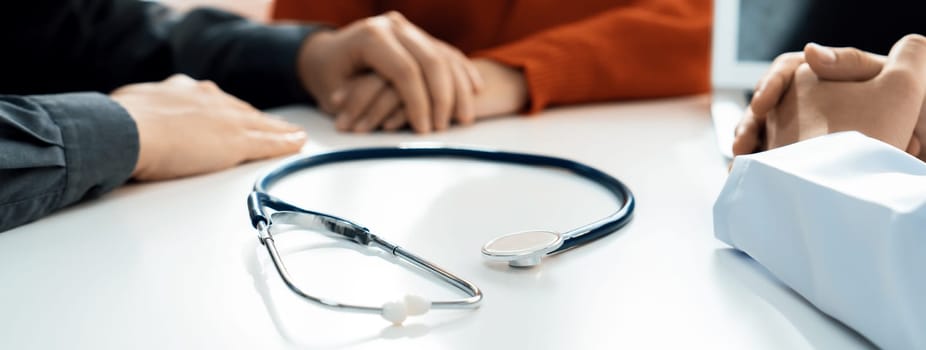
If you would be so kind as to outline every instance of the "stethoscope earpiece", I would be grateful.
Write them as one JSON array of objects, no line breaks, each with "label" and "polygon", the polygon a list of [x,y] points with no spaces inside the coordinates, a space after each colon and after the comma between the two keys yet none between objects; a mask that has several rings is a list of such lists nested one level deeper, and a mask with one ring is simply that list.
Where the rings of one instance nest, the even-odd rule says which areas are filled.
[{"label": "stethoscope earpiece", "polygon": [[408,316],[414,316],[423,315],[430,311],[432,304],[429,299],[416,295],[409,294],[405,296],[403,300],[385,303],[381,308],[381,316],[395,325],[401,325]]}]

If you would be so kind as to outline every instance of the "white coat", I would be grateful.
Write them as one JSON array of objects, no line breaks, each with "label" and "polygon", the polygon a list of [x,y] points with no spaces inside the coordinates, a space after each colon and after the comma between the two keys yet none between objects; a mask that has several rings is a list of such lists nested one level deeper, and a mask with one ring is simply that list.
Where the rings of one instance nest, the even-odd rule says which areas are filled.
[{"label": "white coat", "polygon": [[714,225],[716,238],[746,253],[821,310],[856,330],[880,347],[892,349],[926,349],[926,163],[884,143],[855,132],[823,136],[766,152],[736,158],[730,175],[714,207]]}]

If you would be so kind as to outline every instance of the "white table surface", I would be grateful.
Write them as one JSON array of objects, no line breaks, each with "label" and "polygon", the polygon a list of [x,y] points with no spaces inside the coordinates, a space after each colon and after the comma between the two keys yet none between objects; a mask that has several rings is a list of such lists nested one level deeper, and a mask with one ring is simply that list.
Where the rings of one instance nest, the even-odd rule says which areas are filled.
[{"label": "white table surface", "polygon": [[[306,172],[270,192],[305,207],[355,219],[382,236],[478,284],[485,294],[484,305],[477,311],[436,311],[397,327],[376,316],[331,311],[300,300],[285,288],[249,225],[245,199],[255,178],[280,160],[251,163],[220,173],[160,183],[127,185],[101,198],[69,208],[31,224],[0,234],[0,349],[83,348],[87,349],[168,348],[217,349],[250,348],[489,349],[723,348],[730,349],[869,348],[869,344],[855,333],[821,313],[748,258],[713,238],[711,207],[726,177],[726,162],[718,152],[710,124],[707,96],[689,98],[583,106],[551,110],[535,117],[498,119],[423,137],[408,133],[361,136],[335,133],[330,120],[307,108],[286,108],[275,112],[305,126],[311,135],[305,153],[372,145],[394,145],[404,142],[430,141],[489,147],[567,157],[599,168],[625,181],[639,198],[634,220],[617,234],[548,260],[534,269],[515,269],[482,260],[478,250],[485,241],[501,233],[538,228],[564,230],[604,216],[616,205],[607,193],[584,181],[559,172],[453,160],[373,161],[332,166]],[[291,233],[286,244],[290,263],[307,290],[330,298],[379,304],[410,292],[438,298],[459,295],[398,266],[305,233]]]}]

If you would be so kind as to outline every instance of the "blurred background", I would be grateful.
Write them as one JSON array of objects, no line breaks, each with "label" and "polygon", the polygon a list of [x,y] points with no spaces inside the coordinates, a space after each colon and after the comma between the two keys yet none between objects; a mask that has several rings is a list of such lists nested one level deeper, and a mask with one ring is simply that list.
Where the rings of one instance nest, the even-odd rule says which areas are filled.
[{"label": "blurred background", "polygon": [[258,21],[267,21],[270,16],[270,10],[274,0],[156,0],[180,11],[184,11],[199,6],[209,6],[224,9]]}]

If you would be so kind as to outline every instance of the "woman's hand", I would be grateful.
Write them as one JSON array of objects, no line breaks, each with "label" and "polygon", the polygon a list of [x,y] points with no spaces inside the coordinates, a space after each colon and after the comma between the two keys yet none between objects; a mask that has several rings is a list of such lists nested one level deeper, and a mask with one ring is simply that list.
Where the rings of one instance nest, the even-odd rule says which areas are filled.
[{"label": "woman's hand", "polygon": [[[472,65],[484,81],[484,87],[473,95],[466,84],[458,85],[455,92],[457,96],[453,120],[460,125],[469,125],[477,119],[515,113],[523,109],[529,98],[525,79],[521,71],[487,59],[477,59],[472,61]],[[408,125],[407,112],[402,108],[397,91],[389,86],[382,78],[374,74],[368,74],[349,81],[347,90],[350,97],[345,104],[345,113],[339,114],[336,120],[336,126],[340,131],[369,132],[378,129],[386,131],[394,131]],[[458,79],[466,80],[463,76],[457,75]]]},{"label": "woman's hand", "polygon": [[[358,101],[369,101],[387,87],[395,89],[395,101],[383,100],[374,111],[391,110],[390,106],[401,104],[412,127],[419,133],[447,129],[452,115],[458,120],[472,120],[471,95],[481,87],[482,81],[475,69],[459,51],[432,37],[409,22],[396,11],[385,14],[357,21],[337,31],[317,33],[308,38],[301,51],[299,61],[300,74],[306,87],[316,98],[324,111],[338,115],[339,125],[354,125],[360,114],[371,107],[368,103],[358,105]],[[379,76],[380,80],[368,78],[356,83],[351,80],[372,71]],[[381,113],[374,116],[380,121],[388,117]]]}]

